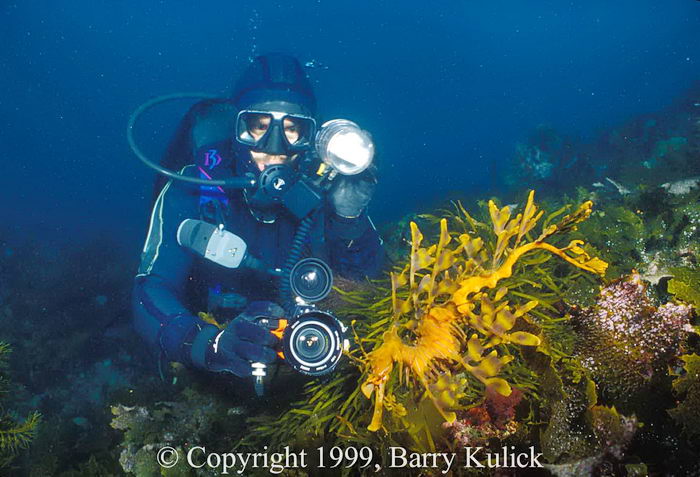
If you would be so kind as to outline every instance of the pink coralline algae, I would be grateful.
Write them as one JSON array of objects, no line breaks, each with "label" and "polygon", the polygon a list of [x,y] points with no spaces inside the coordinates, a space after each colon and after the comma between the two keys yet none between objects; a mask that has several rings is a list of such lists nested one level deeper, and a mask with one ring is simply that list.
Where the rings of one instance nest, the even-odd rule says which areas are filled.
[{"label": "pink coralline algae", "polygon": [[575,312],[572,319],[580,337],[577,352],[583,364],[590,372],[601,390],[612,398],[624,398],[641,389],[658,371],[664,371],[670,360],[679,355],[686,336],[693,330],[690,324],[693,309],[687,305],[667,303],[657,308],[653,304],[639,275],[635,273],[626,279],[614,282],[603,289],[594,306]]},{"label": "pink coralline algae", "polygon": [[519,389],[513,388],[509,396],[505,397],[492,390],[487,390],[486,398],[483,404],[458,413],[458,419],[451,423],[443,423],[443,427],[447,432],[448,440],[458,447],[482,446],[487,445],[489,441],[495,438],[502,439],[514,433],[518,427],[515,421],[515,408],[522,400],[523,394]]}]

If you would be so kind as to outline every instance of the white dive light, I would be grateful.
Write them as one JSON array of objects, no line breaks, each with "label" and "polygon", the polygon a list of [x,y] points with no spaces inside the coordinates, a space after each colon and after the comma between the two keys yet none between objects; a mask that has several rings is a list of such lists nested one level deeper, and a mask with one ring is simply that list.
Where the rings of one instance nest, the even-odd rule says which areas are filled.
[{"label": "white dive light", "polygon": [[369,134],[352,121],[340,119],[336,119],[324,123],[318,132],[316,140],[316,148],[319,155],[325,163],[341,174],[346,175],[355,175],[361,173],[371,165],[374,155],[374,145]]}]

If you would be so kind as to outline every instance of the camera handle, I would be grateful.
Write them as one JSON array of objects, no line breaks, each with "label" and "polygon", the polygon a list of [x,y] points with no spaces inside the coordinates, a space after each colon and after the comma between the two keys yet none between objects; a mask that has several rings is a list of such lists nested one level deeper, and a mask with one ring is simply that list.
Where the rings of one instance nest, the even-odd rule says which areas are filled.
[{"label": "camera handle", "polygon": [[[288,320],[282,318],[278,319],[265,316],[258,316],[250,318],[251,322],[266,329],[271,333],[281,339],[288,322]],[[265,395],[265,387],[264,382],[267,375],[267,365],[260,362],[251,362],[252,375],[255,378],[254,383],[254,389],[257,396],[261,397]],[[276,353],[283,358],[280,350]]]}]

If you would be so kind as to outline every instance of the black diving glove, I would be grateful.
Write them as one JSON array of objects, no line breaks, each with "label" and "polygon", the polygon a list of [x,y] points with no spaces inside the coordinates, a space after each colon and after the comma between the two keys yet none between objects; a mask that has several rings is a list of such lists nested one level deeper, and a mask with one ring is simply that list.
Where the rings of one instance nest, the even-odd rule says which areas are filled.
[{"label": "black diving glove", "polygon": [[330,191],[329,199],[337,215],[347,219],[359,217],[368,205],[374,193],[376,186],[376,179],[373,173],[368,170],[360,174],[352,176],[340,176],[335,179]]},{"label": "black diving glove", "polygon": [[270,364],[276,360],[277,356],[275,349],[279,342],[279,338],[272,334],[269,329],[256,323],[256,319],[265,318],[281,319],[284,313],[281,307],[271,302],[258,301],[250,304],[245,311],[238,316],[214,337],[207,351],[206,364],[207,369],[214,372],[228,372],[240,377],[252,376],[252,363]]}]

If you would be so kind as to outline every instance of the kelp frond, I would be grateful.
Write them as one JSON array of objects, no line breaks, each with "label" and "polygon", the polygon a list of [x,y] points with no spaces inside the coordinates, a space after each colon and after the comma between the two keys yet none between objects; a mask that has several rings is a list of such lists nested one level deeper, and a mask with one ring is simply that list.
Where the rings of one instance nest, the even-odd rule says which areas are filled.
[{"label": "kelp frond", "polygon": [[0,418],[0,452],[7,453],[15,453],[20,450],[26,448],[31,442],[35,434],[37,427],[41,420],[41,414],[37,412],[32,412],[23,423],[17,424],[10,416],[6,415]]},{"label": "kelp frond", "polygon": [[[28,447],[35,435],[38,425],[41,420],[41,415],[37,412],[32,412],[23,422],[19,422],[14,416],[6,412],[0,413],[0,468],[8,465],[19,451]],[[11,347],[8,343],[0,342],[0,394],[6,393],[10,385],[5,373],[8,366],[8,358],[11,351]]]}]

